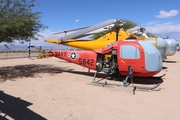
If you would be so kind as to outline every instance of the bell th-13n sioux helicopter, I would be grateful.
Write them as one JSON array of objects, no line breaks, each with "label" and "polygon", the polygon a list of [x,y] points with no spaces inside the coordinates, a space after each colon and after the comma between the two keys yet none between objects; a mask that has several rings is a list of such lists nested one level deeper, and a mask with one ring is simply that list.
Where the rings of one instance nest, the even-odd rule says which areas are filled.
[{"label": "bell th-13n sioux helicopter", "polygon": [[[50,51],[43,54],[47,54],[44,56],[52,56],[78,65],[97,71],[94,75],[94,81],[92,81],[97,83],[97,81],[95,81],[96,75],[98,72],[102,72],[106,73],[110,75],[127,76],[125,80],[123,80],[123,86],[127,86],[127,82],[130,77],[131,81],[133,76],[146,78],[151,77],[159,73],[162,69],[162,57],[159,51],[153,45],[143,41],[140,41],[136,39],[132,39],[130,38],[126,40],[120,41],[122,40],[118,40],[118,31],[121,26],[122,26],[121,21],[117,22],[118,21],[114,21],[117,23],[113,26],[113,30],[114,28],[116,32],[116,35],[115,33],[116,38],[111,40],[111,39],[108,41],[114,41],[110,44],[108,43],[100,48],[93,50],[50,50]],[[85,33],[91,32],[93,30],[97,29],[97,28],[87,27],[90,29],[84,29],[86,30],[83,34],[75,35],[77,37],[84,35],[85,37]],[[103,26],[108,26],[105,21],[102,26],[98,24],[98,28]],[[153,89],[160,85],[158,84],[151,88],[149,89]],[[60,41],[55,41],[58,42],[63,42],[63,40],[58,40]],[[65,39],[69,39],[67,35]],[[69,36],[72,38],[73,34],[72,36]]]},{"label": "bell th-13n sioux helicopter", "polygon": [[[109,20],[95,26],[85,28],[81,28],[84,30],[79,33],[72,34],[68,36],[66,36],[60,39],[50,40],[46,40],[46,41],[55,43],[60,44],[64,44],[68,43],[68,47],[72,43],[77,45],[84,46],[85,50],[51,50],[44,56],[53,56],[57,58],[62,59],[67,61],[96,71],[94,75],[94,81],[92,81],[97,83],[97,81],[95,81],[96,74],[99,72],[104,72],[111,75],[127,76],[125,80],[123,82],[123,86],[127,86],[127,82],[130,77],[132,81],[132,76],[138,77],[142,77],[144,78],[151,77],[159,73],[162,69],[162,57],[159,51],[153,45],[143,41],[129,38],[128,40],[122,40],[124,41],[119,40],[118,35],[119,31],[122,26],[123,25],[121,21],[113,20]],[[92,49],[86,49],[88,45],[87,43],[92,41],[83,40],[77,41],[75,38],[77,38],[91,34],[96,33],[93,31],[102,31],[100,30],[96,30],[100,28],[104,29],[103,26],[107,26],[112,27],[116,34],[113,33],[115,37],[106,41],[102,40],[102,42],[97,43],[98,45],[97,46],[92,44],[91,43],[89,47],[94,48]],[[153,87],[149,89],[153,89],[160,85],[158,84]],[[72,46],[78,48],[80,47],[74,46]],[[70,40],[70,38],[74,38],[73,39]],[[103,44],[101,47],[101,43]]]},{"label": "bell th-13n sioux helicopter", "polygon": [[[130,40],[118,41],[117,41],[108,46],[95,50],[91,51],[83,50],[51,50],[45,55],[50,56],[52,56],[78,65],[97,71],[94,75],[94,82],[99,83],[95,80],[97,72],[102,72],[106,73],[110,75],[127,76],[125,80],[123,82],[123,86],[127,86],[127,82],[130,78],[132,82],[132,76],[139,77],[143,77],[145,81],[147,77],[151,77],[159,73],[162,69],[162,58],[158,50],[152,45],[148,43],[143,41],[139,41],[135,39],[128,39]],[[111,54],[110,58],[106,59],[105,57],[107,54]],[[149,89],[153,89],[160,85],[158,84]]]}]

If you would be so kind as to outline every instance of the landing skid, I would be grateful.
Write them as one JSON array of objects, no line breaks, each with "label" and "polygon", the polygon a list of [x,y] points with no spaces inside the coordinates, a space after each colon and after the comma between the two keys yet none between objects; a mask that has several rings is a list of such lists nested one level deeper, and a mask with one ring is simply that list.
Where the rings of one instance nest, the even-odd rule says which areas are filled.
[{"label": "landing skid", "polygon": [[133,93],[134,96],[136,90],[149,91],[154,90],[154,92],[156,88],[160,86],[161,83],[158,83],[152,86],[152,87],[138,86],[133,85],[133,81],[132,83],[133,80],[131,80],[131,83],[127,83],[126,79],[127,81],[128,77],[128,75],[124,81],[123,79],[123,84],[116,84],[108,83],[107,81],[103,82],[101,82],[101,80],[96,81],[94,78],[93,81],[91,83],[103,86],[103,87],[107,86],[111,86],[124,87],[130,87],[134,89],[132,91]]},{"label": "landing skid", "polygon": [[[161,83],[154,84],[152,87],[138,86],[134,86],[133,81],[133,74],[131,66],[129,69],[128,67],[129,71],[129,75],[123,80],[123,84],[122,85],[118,84],[107,83],[107,81],[103,82],[99,82],[103,79],[96,81],[95,78],[96,80],[96,76],[98,72],[95,73],[94,76],[92,83],[97,84],[99,84],[103,86],[103,87],[109,85],[114,86],[118,86],[118,87],[122,86],[125,87],[129,87],[133,88],[133,93],[134,95],[136,90],[140,90],[147,91],[154,90],[158,87],[159,87]],[[146,78],[143,79],[150,79],[154,78],[159,79],[165,76],[166,74],[161,75],[163,76],[158,76]],[[128,80],[130,80],[129,84],[128,81]],[[137,78],[139,77],[134,77]]]},{"label": "landing skid", "polygon": [[[148,90],[153,90],[157,88],[161,83],[158,83],[151,87],[138,86],[134,86],[133,83],[133,79],[131,77],[127,76],[125,80],[123,80],[123,86],[126,87],[133,87],[134,89],[133,88],[133,92],[135,88],[136,89],[147,90],[150,91]],[[131,81],[132,86],[129,86],[130,84],[131,83],[127,84],[129,78]],[[163,77],[161,76],[162,77],[157,77],[159,78]],[[163,74],[163,76],[164,76],[164,75]]]}]

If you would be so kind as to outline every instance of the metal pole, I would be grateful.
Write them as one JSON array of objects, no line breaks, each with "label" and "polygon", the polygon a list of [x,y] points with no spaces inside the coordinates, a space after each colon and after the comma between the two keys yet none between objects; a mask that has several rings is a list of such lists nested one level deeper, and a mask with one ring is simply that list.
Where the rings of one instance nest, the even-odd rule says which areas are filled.
[{"label": "metal pole", "polygon": [[30,48],[31,44],[31,38],[29,41],[29,58],[30,60],[31,48],[30,50],[31,46]]}]

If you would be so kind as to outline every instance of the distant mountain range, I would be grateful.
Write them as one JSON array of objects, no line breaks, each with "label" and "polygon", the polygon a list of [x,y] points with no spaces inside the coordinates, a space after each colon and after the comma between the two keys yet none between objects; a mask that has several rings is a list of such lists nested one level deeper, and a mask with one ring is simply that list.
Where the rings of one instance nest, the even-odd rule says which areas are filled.
[{"label": "distant mountain range", "polygon": [[[28,46],[29,45],[9,45],[3,44],[5,45],[0,45],[0,51],[29,51]],[[52,45],[54,46],[42,46],[42,49],[45,50],[49,50],[53,49],[57,50],[58,49],[62,49],[60,50],[65,49],[75,50],[78,48],[67,47],[69,46],[56,45]],[[31,51],[37,51],[37,49],[33,48],[31,48]],[[180,45],[180,40],[176,40],[178,45],[179,43]],[[34,47],[38,48],[41,46],[36,46]]]}]

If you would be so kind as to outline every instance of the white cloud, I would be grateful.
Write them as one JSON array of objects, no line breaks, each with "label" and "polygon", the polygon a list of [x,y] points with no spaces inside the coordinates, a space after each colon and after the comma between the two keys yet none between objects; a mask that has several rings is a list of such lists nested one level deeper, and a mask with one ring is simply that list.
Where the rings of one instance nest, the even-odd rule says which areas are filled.
[{"label": "white cloud", "polygon": [[160,12],[159,10],[159,15],[155,16],[158,18],[166,18],[170,17],[175,16],[178,14],[178,10],[171,10],[168,12],[161,10]]},{"label": "white cloud", "polygon": [[147,26],[155,24],[159,22],[160,21],[155,21],[147,23]]},{"label": "white cloud", "polygon": [[38,34],[44,37],[42,38],[43,37],[38,37],[39,40],[33,40],[32,39],[31,44],[36,45],[47,46],[51,46],[56,45],[52,43],[48,43],[44,41],[45,39],[52,38],[59,38],[63,36],[65,34],[61,34],[53,35],[55,32],[56,31],[49,30],[45,30],[38,33]]},{"label": "white cloud", "polygon": [[[56,38],[60,36],[60,34],[58,35],[52,35],[56,32],[55,31],[49,30],[44,30],[44,31],[37,33],[43,36],[45,38],[53,38],[51,37],[55,38],[56,36]],[[41,39],[41,38],[40,37],[40,39]]]},{"label": "white cloud", "polygon": [[168,23],[158,24],[154,24],[156,25],[146,27],[146,30],[151,33],[156,34],[167,35],[171,36],[169,37],[175,39],[180,39],[180,24],[176,24],[169,22]]}]

